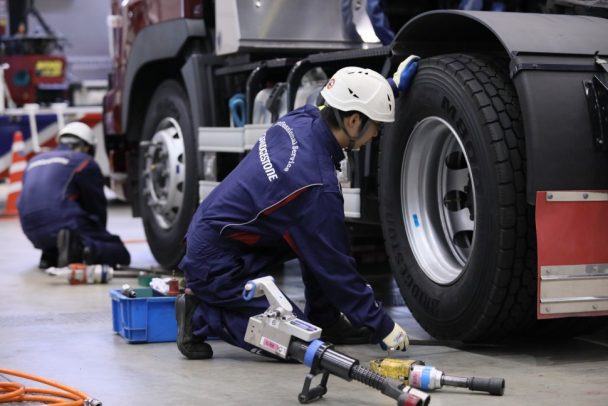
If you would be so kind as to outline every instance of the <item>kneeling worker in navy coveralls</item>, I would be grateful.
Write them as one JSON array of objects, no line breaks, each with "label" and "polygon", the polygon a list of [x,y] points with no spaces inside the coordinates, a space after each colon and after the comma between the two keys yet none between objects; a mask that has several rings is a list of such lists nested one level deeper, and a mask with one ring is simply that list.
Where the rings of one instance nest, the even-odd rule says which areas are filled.
[{"label": "kneeling worker in navy coveralls", "polygon": [[252,150],[203,202],[195,213],[186,236],[186,252],[179,266],[184,272],[190,294],[179,296],[176,303],[178,326],[177,346],[184,356],[191,359],[211,358],[213,351],[205,339],[210,336],[217,337],[231,344],[255,352],[259,351],[243,340],[249,318],[265,311],[270,305],[264,296],[246,302],[241,295],[246,282],[266,275],[272,266],[294,257],[299,259],[305,290],[306,307],[303,313],[292,301],[295,314],[323,329],[322,339],[337,344],[381,343],[392,349],[406,350],[409,342],[406,332],[388,316],[375,298],[372,288],[358,273],[350,251],[344,215],[343,198],[336,171],[344,157],[343,149],[356,150],[378,135],[383,123],[394,122],[395,100],[393,87],[405,91],[417,67],[417,57],[410,57],[402,63],[392,79],[386,79],[372,70],[355,67],[342,68],[328,82],[321,92],[326,104],[322,110],[309,104],[280,118],[258,141]]},{"label": "kneeling worker in navy coveralls", "polygon": [[44,269],[53,266],[64,266],[76,262],[84,262],[90,264],[128,265],[131,257],[119,237],[111,234],[106,230],[107,216],[107,202],[104,193],[104,180],[100,168],[94,159],[95,143],[94,134],[86,124],[79,122],[72,122],[65,126],[58,135],[59,145],[55,150],[39,154],[29,161],[24,175],[22,191],[18,203],[18,208],[22,230],[35,247],[42,250],[42,254],[39,267]]}]

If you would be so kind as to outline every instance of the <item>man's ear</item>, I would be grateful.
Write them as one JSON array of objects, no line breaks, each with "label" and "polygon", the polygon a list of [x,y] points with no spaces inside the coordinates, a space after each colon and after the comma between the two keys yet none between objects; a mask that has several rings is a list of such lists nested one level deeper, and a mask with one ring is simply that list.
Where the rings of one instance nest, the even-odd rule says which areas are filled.
[{"label": "man's ear", "polygon": [[360,113],[356,112],[345,118],[345,124],[346,128],[355,128],[360,124],[357,124],[361,121],[361,117]]}]

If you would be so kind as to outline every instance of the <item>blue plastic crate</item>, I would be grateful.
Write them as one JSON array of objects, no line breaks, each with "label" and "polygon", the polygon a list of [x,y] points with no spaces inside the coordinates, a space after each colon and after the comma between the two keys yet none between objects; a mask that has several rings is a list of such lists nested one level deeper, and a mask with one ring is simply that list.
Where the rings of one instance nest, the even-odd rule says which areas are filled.
[{"label": "blue plastic crate", "polygon": [[150,288],[135,288],[136,298],[129,298],[122,294],[120,289],[110,290],[112,302],[113,330],[131,343],[156,342],[175,342],[177,335],[177,323],[175,317],[175,296],[154,296],[154,291]]}]

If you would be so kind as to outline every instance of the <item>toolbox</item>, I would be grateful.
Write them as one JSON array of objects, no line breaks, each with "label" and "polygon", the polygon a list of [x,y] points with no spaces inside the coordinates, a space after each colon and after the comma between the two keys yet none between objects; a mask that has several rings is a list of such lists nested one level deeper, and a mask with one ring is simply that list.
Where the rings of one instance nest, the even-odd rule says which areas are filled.
[{"label": "toolbox", "polygon": [[130,298],[124,295],[120,289],[111,290],[113,327],[114,331],[131,343],[168,342],[175,342],[177,335],[177,324],[175,316],[175,296],[162,296],[150,288],[135,288],[136,298]]}]

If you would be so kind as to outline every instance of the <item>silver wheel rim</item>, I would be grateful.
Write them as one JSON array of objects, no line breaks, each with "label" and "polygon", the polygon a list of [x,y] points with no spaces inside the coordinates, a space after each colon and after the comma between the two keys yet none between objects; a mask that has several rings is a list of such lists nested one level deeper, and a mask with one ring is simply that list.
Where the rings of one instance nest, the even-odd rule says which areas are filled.
[{"label": "silver wheel rim", "polygon": [[401,171],[401,197],[403,217],[409,244],[420,267],[430,279],[439,284],[449,284],[457,280],[464,270],[474,246],[475,214],[475,190],[469,161],[458,133],[449,123],[438,117],[427,117],[416,125],[408,141],[404,154]]},{"label": "silver wheel rim", "polygon": [[160,121],[144,153],[143,187],[144,197],[148,206],[151,210],[157,224],[164,229],[170,228],[177,219],[183,203],[184,197],[185,175],[186,166],[184,148],[184,141],[182,132],[178,122],[170,116]]}]

